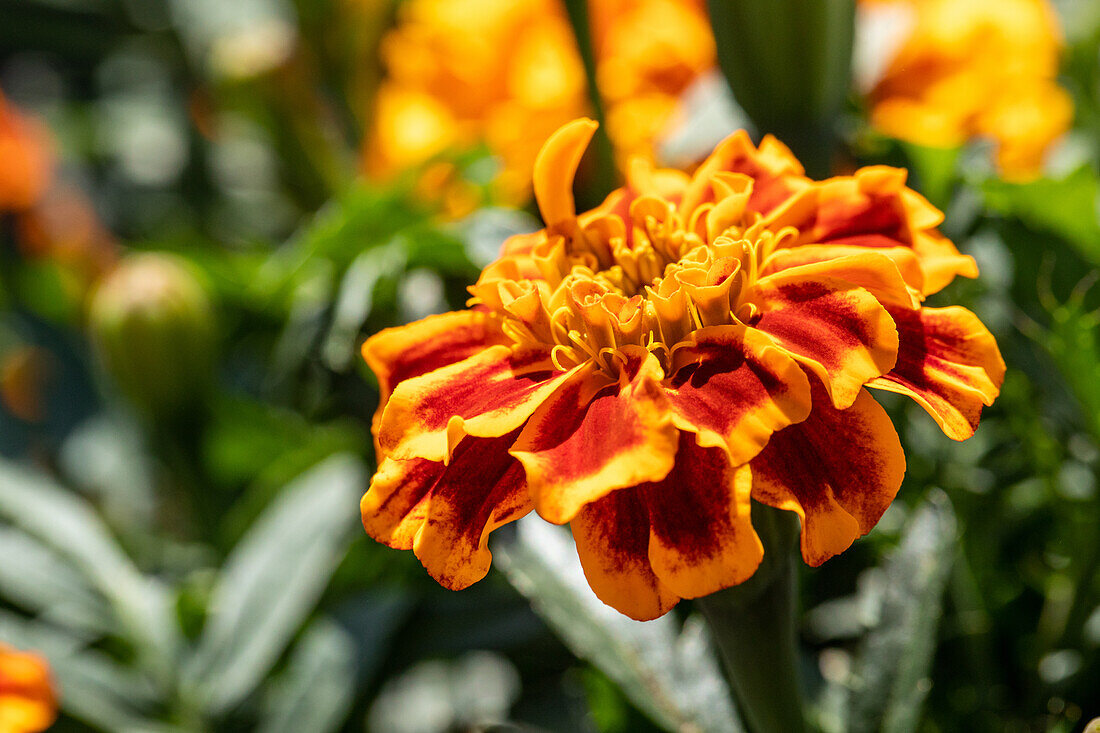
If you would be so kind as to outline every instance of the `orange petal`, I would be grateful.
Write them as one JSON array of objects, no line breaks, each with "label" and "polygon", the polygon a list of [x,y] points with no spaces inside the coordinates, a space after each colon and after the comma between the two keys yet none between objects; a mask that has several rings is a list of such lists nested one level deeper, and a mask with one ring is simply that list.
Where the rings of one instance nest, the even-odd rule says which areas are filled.
[{"label": "orange petal", "polygon": [[891,311],[899,332],[900,342],[897,365],[889,373],[870,382],[868,386],[911,396],[934,418],[946,435],[956,440],[968,439],[978,427],[983,405],[991,405],[1004,379],[1005,365],[993,336],[971,311],[958,306],[945,308],[924,308],[918,311]]},{"label": "orange petal", "polygon": [[620,352],[626,360],[618,383],[590,363],[581,366],[575,377],[567,381],[535,411],[511,451],[524,465],[537,511],[548,521],[560,524],[570,521],[583,506],[614,490],[664,478],[672,468],[677,447],[677,434],[668,400],[659,382],[664,375],[656,358],[640,347],[624,347]]},{"label": "orange petal", "polygon": [[906,174],[904,170],[879,165],[862,169],[853,176],[831,178],[805,190],[769,216],[769,226],[775,229],[791,225],[800,231],[794,246],[809,244],[829,244],[879,248],[907,247],[919,257],[924,278],[923,293],[928,295],[941,289],[957,276],[977,277],[976,265],[972,257],[961,255],[951,242],[934,230],[943,221],[943,215],[923,198],[905,186]]},{"label": "orange petal", "polygon": [[568,123],[560,128],[545,142],[536,159],[533,174],[533,187],[541,215],[548,229],[556,229],[575,219],[576,215],[575,204],[572,191],[574,178],[584,152],[599,124],[589,119],[582,118]]},{"label": "orange petal", "polygon": [[428,499],[433,488],[447,467],[443,463],[424,459],[396,460],[387,458],[381,462],[360,505],[364,528],[370,537],[395,549],[408,550],[413,548],[415,538],[426,517]]},{"label": "orange petal", "polygon": [[461,361],[491,345],[508,343],[507,337],[501,332],[498,321],[482,310],[466,310],[435,315],[403,326],[383,330],[368,339],[362,346],[363,357],[378,379],[380,394],[380,402],[373,421],[372,432],[376,435],[383,408],[396,385],[403,381]]},{"label": "orange petal", "polygon": [[682,434],[674,468],[663,481],[644,485],[617,493],[638,491],[648,510],[650,528],[649,559],[654,572],[667,587],[683,599],[700,597],[745,581],[755,572],[763,556],[763,547],[750,522],[751,473],[747,464],[735,469],[721,450],[698,446],[688,434]]},{"label": "orange petal", "polygon": [[698,445],[725,449],[733,465],[739,465],[752,459],[766,444],[773,432],[806,418],[810,410],[810,386],[806,376],[795,360],[773,345],[771,340],[758,331],[741,326],[715,326],[694,331],[674,352],[673,359],[676,370],[674,377],[666,382],[666,391],[671,401],[676,427],[696,434]]},{"label": "orange petal", "polygon": [[809,184],[801,165],[787,147],[770,135],[764,137],[759,148],[754,146],[745,130],[739,130],[725,139],[699,167],[684,192],[680,207],[685,220],[690,220],[691,213],[701,205],[716,200],[711,181],[716,174],[723,172],[741,173],[753,179],[752,194],[745,209],[749,212],[767,214]]},{"label": "orange petal", "polygon": [[762,312],[752,325],[770,336],[773,341],[821,379],[836,407],[843,408],[852,404],[864,383],[889,371],[895,363],[898,346],[898,336],[890,315],[872,294],[865,289],[840,279],[803,274],[807,266],[785,271],[763,278],[757,282],[756,297]]},{"label": "orange petal", "polygon": [[524,423],[534,410],[570,373],[556,371],[547,352],[536,350],[511,350],[505,346],[496,345],[488,348],[463,361],[405,381],[397,386],[384,410],[378,433],[379,444],[389,457],[401,459],[426,458],[435,461],[446,461],[452,449],[463,436],[496,437],[512,431]]},{"label": "orange petal", "polygon": [[626,489],[613,492],[584,507],[570,523],[584,573],[595,595],[606,604],[635,620],[650,620],[666,614],[680,598],[660,580],[651,568],[648,553],[650,538],[649,520],[646,509],[634,490]]},{"label": "orange petal", "polygon": [[797,513],[802,520],[801,549],[806,563],[816,566],[848,548],[856,538],[871,530],[896,495],[905,472],[905,457],[898,437],[888,416],[866,390],[860,390],[858,397],[849,409],[837,410],[815,396],[814,409],[807,420],[775,434],[765,449],[751,464],[753,482],[752,497],[765,504]]},{"label": "orange petal", "polygon": [[459,443],[449,464],[419,459],[404,461],[387,460],[381,466],[361,504],[364,527],[373,538],[400,549],[412,549],[431,576],[448,589],[460,590],[484,578],[492,562],[487,545],[489,534],[498,527],[524,516],[531,508],[522,466],[506,452],[519,431],[514,431],[506,436],[488,439],[466,437]]},{"label": "orange petal", "polygon": [[[912,249],[901,247],[877,248],[873,250],[853,245],[804,245],[799,247],[779,249],[767,258],[760,272],[766,275],[805,266],[816,265],[818,269],[808,269],[801,272],[818,272],[842,279],[868,289],[883,305],[896,305],[908,308],[919,307],[924,278],[919,259]],[[890,265],[883,264],[882,259],[888,260]]]}]

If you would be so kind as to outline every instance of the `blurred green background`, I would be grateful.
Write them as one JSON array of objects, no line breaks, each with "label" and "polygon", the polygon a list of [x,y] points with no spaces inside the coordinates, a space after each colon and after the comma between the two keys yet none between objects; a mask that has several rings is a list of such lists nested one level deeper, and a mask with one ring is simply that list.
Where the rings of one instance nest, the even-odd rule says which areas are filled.
[{"label": "blurred green background", "polygon": [[[474,196],[474,210],[458,218],[420,188],[422,169],[379,182],[360,175],[359,160],[380,69],[377,46],[396,9],[383,0],[0,0],[0,89],[11,104],[48,126],[56,161],[54,210],[41,216],[37,240],[14,212],[0,217],[0,640],[46,653],[60,685],[63,713],[57,731],[425,731],[508,729],[626,733],[695,724],[644,700],[654,682],[634,656],[693,634],[690,603],[682,603],[657,635],[624,653],[615,620],[588,609],[572,616],[607,647],[559,628],[573,589],[531,579],[547,569],[523,553],[522,537],[486,580],[459,594],[442,590],[408,554],[377,545],[363,534],[354,509],[374,467],[369,428],[378,392],[357,351],[367,334],[462,305],[469,285],[508,234],[538,227],[533,211],[506,207],[489,186],[495,163],[483,148],[443,156]],[[894,141],[869,129],[862,101],[850,94],[836,123],[843,164],[890,163],[911,168],[912,184],[948,212],[944,232],[980,263],[981,279],[956,283],[933,303],[965,303],[994,331],[1010,369],[1002,394],[971,441],[953,444],[917,406],[887,400],[910,463],[900,497],[874,532],[840,557],[802,575],[804,674],[823,730],[1075,731],[1100,713],[1100,287],[1100,12],[1084,0],[1059,4],[1067,37],[1061,81],[1074,97],[1077,119],[1038,180],[1012,184],[997,177],[980,142],[950,153]],[[583,197],[602,197],[595,174]],[[166,283],[147,299],[146,282]]]}]

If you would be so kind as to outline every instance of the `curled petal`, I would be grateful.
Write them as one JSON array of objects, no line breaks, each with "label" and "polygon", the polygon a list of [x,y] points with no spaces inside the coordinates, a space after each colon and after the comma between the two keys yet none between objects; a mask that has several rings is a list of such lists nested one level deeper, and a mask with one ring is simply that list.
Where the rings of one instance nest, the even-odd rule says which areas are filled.
[{"label": "curled petal", "polygon": [[574,178],[584,152],[598,125],[590,119],[577,119],[559,128],[545,143],[539,153],[534,166],[533,185],[540,212],[548,229],[554,230],[567,225],[576,218],[575,204],[572,190]]},{"label": "curled petal", "polygon": [[413,550],[426,569],[441,585],[454,590],[465,588],[484,577],[491,565],[491,554],[487,546],[488,536],[496,528],[524,516],[531,508],[522,466],[506,452],[519,431],[504,436],[488,439],[466,437],[459,443],[449,464],[421,459],[384,461],[361,502],[364,527],[370,536],[392,547]]},{"label": "curled petal", "polygon": [[757,284],[757,298],[762,312],[752,326],[770,335],[773,341],[822,380],[834,405],[840,409],[851,405],[866,382],[889,371],[895,363],[898,349],[898,334],[889,313],[869,291],[844,280],[802,274],[803,267],[781,272],[761,279]]},{"label": "curled petal", "polygon": [[690,219],[690,214],[702,205],[714,201],[716,195],[711,183],[716,174],[727,172],[744,174],[753,180],[752,192],[746,207],[747,212],[767,214],[808,184],[803,168],[787,147],[770,135],[765,136],[758,148],[753,145],[747,133],[740,129],[725,139],[699,167],[684,192],[680,210],[686,220]]},{"label": "curled petal", "polygon": [[741,326],[718,326],[696,330],[674,352],[675,375],[665,386],[671,403],[677,428],[696,434],[699,446],[724,448],[732,465],[739,465],[752,459],[764,446],[775,431],[802,420],[810,413],[811,397],[809,381],[797,362],[758,331]]},{"label": "curled petal", "polygon": [[651,567],[649,557],[650,533],[649,520],[646,508],[632,490],[620,490],[611,493],[583,507],[571,522],[571,528],[586,579],[597,597],[606,604],[635,620],[650,620],[665,614],[679,601],[679,596],[660,580]]},{"label": "curled petal", "polygon": [[748,466],[733,467],[722,450],[698,446],[688,434],[682,433],[675,466],[664,480],[625,490],[617,493],[636,492],[648,510],[650,531],[649,559],[656,576],[682,599],[700,597],[745,581],[755,572],[763,556],[763,547],[750,522],[751,473]]},{"label": "curled petal", "polygon": [[566,381],[534,412],[511,451],[524,465],[537,511],[547,520],[559,524],[570,521],[583,506],[617,489],[664,478],[672,467],[677,447],[677,436],[668,399],[659,383],[663,373],[656,358],[640,347],[624,347],[621,351],[625,359],[618,382],[599,371],[592,362],[577,368],[576,375]]},{"label": "curled petal", "polygon": [[992,404],[1004,379],[1005,365],[993,336],[971,311],[958,306],[945,308],[924,308],[918,311],[891,311],[899,332],[900,342],[897,364],[889,373],[870,382],[869,386],[910,396],[934,418],[946,435],[956,440],[968,439],[978,427],[983,406]]},{"label": "curled petal", "polygon": [[849,245],[870,248],[907,247],[919,257],[923,276],[923,295],[940,291],[956,276],[977,277],[977,266],[971,257],[960,254],[953,244],[934,229],[943,221],[943,215],[923,198],[905,186],[906,174],[904,170],[874,165],[857,171],[856,175],[829,179],[804,190],[770,215],[768,219],[770,228],[793,226],[800,231],[794,246],[813,244]]},{"label": "curled petal", "polygon": [[492,346],[461,362],[403,382],[397,386],[384,410],[378,432],[379,444],[389,457],[401,459],[426,458],[435,461],[446,461],[454,447],[463,436],[494,437],[506,434],[523,424],[535,409],[571,372],[556,372],[545,350],[512,350],[505,346]]},{"label": "curled petal", "polygon": [[901,484],[905,469],[905,457],[898,437],[888,416],[865,389],[861,391],[850,408],[838,410],[815,398],[815,408],[808,419],[775,434],[765,449],[750,464],[753,479],[752,498],[770,506],[796,512],[802,520],[801,549],[806,563],[816,566],[848,548],[854,540],[870,531],[894,498]]}]

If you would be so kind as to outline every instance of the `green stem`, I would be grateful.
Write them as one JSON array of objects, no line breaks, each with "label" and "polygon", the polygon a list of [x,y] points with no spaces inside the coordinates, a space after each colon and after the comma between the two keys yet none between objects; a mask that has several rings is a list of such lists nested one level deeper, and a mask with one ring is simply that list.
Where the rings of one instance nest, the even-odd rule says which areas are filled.
[{"label": "green stem", "polygon": [[708,596],[697,601],[710,626],[721,655],[729,681],[744,719],[752,733],[800,733],[805,730],[801,690],[799,682],[796,626],[797,578],[793,548],[799,525],[793,514],[761,505],[753,502],[752,519],[765,548],[764,560],[756,574],[745,583]]}]

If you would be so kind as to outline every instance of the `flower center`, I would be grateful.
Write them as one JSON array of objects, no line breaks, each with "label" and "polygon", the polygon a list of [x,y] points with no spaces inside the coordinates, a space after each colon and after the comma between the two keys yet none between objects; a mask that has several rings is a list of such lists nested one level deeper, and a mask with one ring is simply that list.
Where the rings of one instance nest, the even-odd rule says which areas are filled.
[{"label": "flower center", "polygon": [[667,370],[675,346],[699,328],[752,322],[758,311],[752,296],[765,258],[798,233],[791,227],[773,233],[758,218],[744,216],[745,196],[732,196],[695,208],[690,221],[684,222],[674,203],[648,195],[634,200],[627,211],[572,222],[561,231],[548,230],[526,253],[509,255],[490,266],[472,289],[474,303],[486,305],[500,315],[504,332],[518,344],[549,347],[555,367],[566,370],[592,359],[610,374],[616,374],[623,360],[614,357],[620,347],[637,344],[655,354]]}]

